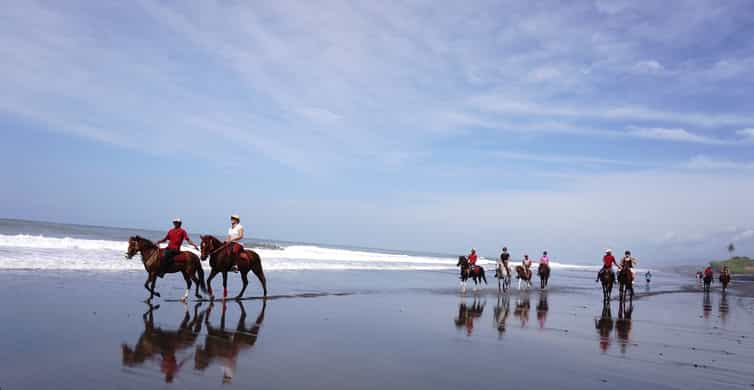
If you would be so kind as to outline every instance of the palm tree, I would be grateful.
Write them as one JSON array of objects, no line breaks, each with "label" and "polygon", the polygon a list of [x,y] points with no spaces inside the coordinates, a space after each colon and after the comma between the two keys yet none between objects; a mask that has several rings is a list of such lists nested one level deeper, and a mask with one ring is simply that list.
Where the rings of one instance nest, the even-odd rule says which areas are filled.
[{"label": "palm tree", "polygon": [[732,256],[735,250],[735,247],[733,243],[730,243],[727,249],[732,258]]}]

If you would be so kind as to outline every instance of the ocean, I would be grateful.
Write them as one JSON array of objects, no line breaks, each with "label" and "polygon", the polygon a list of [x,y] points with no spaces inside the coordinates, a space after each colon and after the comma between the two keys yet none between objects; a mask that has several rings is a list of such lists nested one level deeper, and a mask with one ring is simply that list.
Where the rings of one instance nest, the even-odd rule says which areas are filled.
[{"label": "ocean", "polygon": [[[164,232],[125,228],[116,228],[16,220],[0,219],[0,269],[11,270],[43,269],[56,270],[84,270],[103,271],[144,270],[140,261],[124,261],[128,237],[138,235],[154,240],[162,238]],[[245,241],[245,246],[258,252],[263,260],[265,271],[288,270],[323,270],[327,271],[364,270],[403,271],[407,270],[426,271],[456,271],[457,255],[422,253],[311,244],[271,240],[252,240]],[[550,261],[553,270],[564,269],[597,271],[599,265],[589,266]],[[481,257],[478,263],[490,271],[494,270],[495,258]],[[191,237],[198,243],[199,235],[195,234]],[[196,251],[184,245],[184,250]]]}]

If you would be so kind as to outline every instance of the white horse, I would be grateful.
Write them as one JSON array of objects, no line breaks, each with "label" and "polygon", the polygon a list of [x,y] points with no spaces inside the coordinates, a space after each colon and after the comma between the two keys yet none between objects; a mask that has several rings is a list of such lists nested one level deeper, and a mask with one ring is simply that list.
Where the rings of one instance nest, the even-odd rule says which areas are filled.
[{"label": "white horse", "polygon": [[511,274],[510,270],[502,265],[502,262],[498,261],[496,267],[496,272],[495,274],[498,280],[498,292],[506,292],[510,286],[511,282]]}]

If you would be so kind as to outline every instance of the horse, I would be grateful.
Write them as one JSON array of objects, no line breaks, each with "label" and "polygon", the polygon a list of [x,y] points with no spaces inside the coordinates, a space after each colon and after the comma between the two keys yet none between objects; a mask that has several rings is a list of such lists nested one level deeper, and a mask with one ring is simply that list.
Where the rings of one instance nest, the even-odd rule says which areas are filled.
[{"label": "horse", "polygon": [[521,265],[519,265],[515,267],[517,275],[518,283],[518,289],[521,290],[521,285],[522,279],[525,283],[527,289],[531,287],[531,281],[532,273],[524,267]]},{"label": "horse", "polygon": [[210,235],[202,236],[201,237],[201,259],[204,260],[208,257],[211,270],[206,282],[207,287],[210,297],[214,299],[213,291],[211,285],[211,281],[218,273],[222,273],[223,281],[223,299],[227,299],[227,273],[232,270],[233,264],[237,265],[243,283],[243,287],[235,299],[241,299],[248,285],[248,274],[249,270],[253,271],[262,284],[265,298],[267,294],[266,278],[263,272],[260,256],[254,251],[247,249],[237,256],[228,254],[223,243],[218,239]]},{"label": "horse", "polygon": [[719,277],[719,281],[722,285],[722,290],[724,293],[727,289],[729,282],[730,284],[731,277],[729,273],[721,273]]},{"label": "horse", "polygon": [[459,256],[458,261],[456,266],[460,268],[460,272],[461,288],[464,293],[466,290],[466,284],[468,279],[472,278],[475,284],[474,290],[476,291],[482,280],[486,286],[487,282],[484,269],[480,266],[474,266],[472,271],[467,258],[464,256]]},{"label": "horse", "polygon": [[603,303],[607,302],[611,299],[611,295],[613,288],[615,280],[614,279],[614,274],[612,269],[603,269],[599,276],[601,283],[603,291]]},{"label": "horse", "polygon": [[549,265],[545,264],[540,264],[538,267],[538,275],[540,278],[541,289],[545,289],[547,286],[549,280],[550,274],[550,269]]},{"label": "horse", "polygon": [[498,292],[506,292],[510,286],[511,282],[511,275],[509,267],[500,266],[496,266],[496,276],[498,280]]},{"label": "horse", "polygon": [[202,303],[198,303],[194,308],[193,317],[189,314],[188,307],[185,305],[184,317],[178,328],[168,330],[154,324],[154,316],[153,312],[159,309],[159,305],[155,306],[149,303],[149,309],[142,315],[144,330],[136,343],[131,347],[125,343],[121,344],[122,356],[122,364],[127,367],[133,367],[141,365],[147,360],[158,361],[155,357],[160,357],[161,363],[165,377],[165,382],[171,383],[181,367],[185,363],[186,359],[179,363],[176,358],[176,353],[186,350],[195,344],[201,332],[201,327],[206,310],[201,312],[197,311]]},{"label": "horse", "polygon": [[192,284],[192,279],[196,284],[196,291],[195,296],[199,299],[203,298],[199,291],[200,288],[206,292],[204,280],[204,274],[199,257],[193,253],[188,251],[182,251],[172,259],[174,260],[167,269],[161,270],[162,249],[149,240],[138,236],[131,236],[129,242],[126,258],[130,259],[140,251],[145,270],[148,274],[148,278],[145,282],[144,286],[150,293],[148,301],[155,296],[160,297],[160,295],[155,289],[156,280],[158,272],[163,271],[166,273],[175,273],[180,272],[183,276],[187,286],[184,294],[181,299],[185,301],[188,297]]},{"label": "horse", "polygon": [[253,325],[249,327],[246,322],[247,314],[241,300],[235,301],[239,306],[241,313],[234,329],[226,329],[226,305],[223,301],[219,327],[212,326],[210,319],[212,304],[210,304],[204,324],[207,331],[203,345],[196,345],[194,360],[196,370],[205,370],[215,360],[220,361],[223,366],[223,383],[230,383],[235,369],[238,356],[243,350],[251,348],[255,345],[264,320],[267,300],[265,299]]},{"label": "horse", "polygon": [[709,274],[711,275],[704,275],[703,280],[703,287],[705,292],[709,292],[711,288],[711,284],[713,280],[713,275]]},{"label": "horse", "polygon": [[621,301],[625,300],[626,293],[630,292],[629,299],[632,301],[634,293],[633,284],[633,275],[629,267],[624,267],[619,270],[617,278],[619,283],[619,297]]}]

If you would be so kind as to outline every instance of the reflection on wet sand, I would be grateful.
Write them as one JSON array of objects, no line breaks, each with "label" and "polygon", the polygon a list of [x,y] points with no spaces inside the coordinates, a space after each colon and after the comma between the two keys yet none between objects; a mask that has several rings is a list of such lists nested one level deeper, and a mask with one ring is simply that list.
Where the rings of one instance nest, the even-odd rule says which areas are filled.
[{"label": "reflection on wet sand", "polygon": [[171,383],[192,357],[190,348],[197,344],[202,332],[202,325],[207,329],[203,345],[197,345],[194,351],[194,369],[203,371],[217,359],[222,367],[224,383],[230,382],[234,373],[237,359],[240,352],[253,346],[256,342],[264,317],[266,302],[265,300],[255,322],[249,329],[246,324],[246,312],[243,304],[239,300],[240,317],[234,330],[225,330],[226,305],[223,301],[219,328],[213,326],[210,320],[213,304],[200,311],[202,303],[197,303],[194,307],[192,316],[186,304],[183,318],[177,329],[167,330],[160,326],[155,326],[154,313],[160,307],[151,305],[143,315],[144,330],[136,343],[132,347],[124,343],[121,347],[122,355],[122,364],[127,367],[138,367],[149,361],[159,366],[166,382]]},{"label": "reflection on wet sand", "polygon": [[149,309],[142,315],[144,326],[144,330],[135,345],[131,347],[125,343],[121,345],[123,366],[134,367],[142,364],[157,357],[160,369],[164,376],[165,382],[172,382],[176,375],[190,357],[185,357],[178,361],[176,353],[186,350],[195,344],[201,330],[202,318],[206,312],[198,312],[201,303],[194,306],[193,317],[189,315],[188,305],[185,309],[183,319],[176,330],[166,330],[159,326],[154,326],[154,311],[159,309],[159,305],[155,306],[149,304]]},{"label": "reflection on wet sand", "polygon": [[503,338],[502,337],[506,330],[506,325],[508,317],[510,313],[510,298],[508,294],[499,295],[496,307],[494,309],[494,315],[493,322],[495,329],[497,329],[499,338]]},{"label": "reflection on wet sand", "polygon": [[614,326],[614,322],[612,318],[611,311],[611,306],[609,302],[604,302],[603,304],[601,316],[595,320],[595,327],[598,332],[599,336],[599,346],[603,353],[607,351],[610,343],[610,336]]},{"label": "reflection on wet sand", "polygon": [[521,328],[525,328],[527,325],[529,320],[530,306],[530,299],[529,292],[527,291],[519,294],[516,301],[516,306],[514,314],[520,320],[521,324]]},{"label": "reflection on wet sand", "polygon": [[625,353],[629,344],[632,323],[631,322],[631,318],[633,311],[633,305],[632,301],[627,302],[620,302],[619,307],[618,319],[616,320],[615,325],[617,336],[620,347],[621,353]]},{"label": "reflection on wet sand", "polygon": [[728,316],[729,312],[729,308],[727,292],[722,292],[721,300],[720,301],[719,306],[719,310],[721,321],[722,321],[724,325],[727,321]]},{"label": "reflection on wet sand", "polygon": [[467,305],[465,301],[459,302],[458,316],[453,320],[458,329],[466,328],[467,336],[472,336],[474,325],[474,321],[482,316],[484,308],[486,302],[482,301],[475,297],[471,305]]},{"label": "reflection on wet sand", "polygon": [[537,317],[540,329],[544,328],[546,323],[547,315],[549,308],[547,291],[541,291],[539,296],[539,300],[536,308],[537,312]]},{"label": "reflection on wet sand", "polygon": [[703,313],[704,319],[708,319],[712,310],[712,303],[709,291],[705,291],[703,297]]},{"label": "reflection on wet sand", "polygon": [[241,351],[253,347],[256,342],[264,317],[266,306],[265,300],[254,324],[249,330],[246,325],[246,312],[242,302],[237,300],[241,313],[235,329],[227,330],[225,326],[226,304],[222,305],[220,327],[213,326],[210,322],[209,316],[212,306],[211,304],[205,322],[205,326],[207,330],[203,346],[197,346],[195,356],[195,368],[199,370],[205,370],[213,360],[219,360],[223,373],[223,383],[229,383],[234,375],[238,356]]}]

